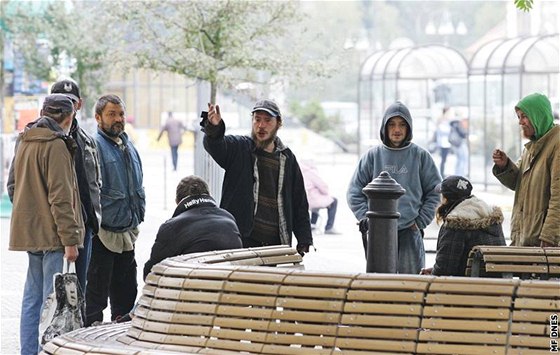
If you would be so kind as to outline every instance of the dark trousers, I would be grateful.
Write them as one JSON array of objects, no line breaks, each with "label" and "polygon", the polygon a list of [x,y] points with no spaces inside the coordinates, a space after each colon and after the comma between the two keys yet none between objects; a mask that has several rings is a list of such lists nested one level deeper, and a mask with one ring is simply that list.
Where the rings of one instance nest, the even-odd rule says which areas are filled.
[{"label": "dark trousers", "polygon": [[93,231],[91,227],[85,227],[84,245],[83,249],[79,249],[79,255],[75,263],[77,277],[83,294],[85,295],[86,289],[87,273],[90,259],[91,255],[91,245],[92,233]]},{"label": "dark trousers", "polygon": [[448,154],[449,154],[450,148],[442,148],[444,147],[440,148],[441,159],[440,166],[440,173],[443,179],[445,177],[444,170],[445,170],[445,166]]},{"label": "dark trousers", "polygon": [[[327,221],[325,226],[325,230],[333,229],[332,228],[334,224],[334,223],[337,210],[337,200],[335,197],[334,200],[328,207],[327,205]],[[311,212],[311,219],[310,221],[312,225],[316,225],[319,215],[319,209],[313,209]]]},{"label": "dark trousers", "polygon": [[111,313],[111,321],[130,312],[134,305],[137,294],[137,267],[134,250],[124,252],[121,254],[112,252],[106,248],[97,236],[92,237],[92,251],[90,263],[88,271],[88,278],[86,296],[86,327],[97,321],[103,321],[103,311],[107,306],[107,301],[110,297]]},{"label": "dark trousers", "polygon": [[171,152],[172,162],[173,166],[173,170],[175,171],[177,170],[178,156],[178,147],[180,146],[170,146]]}]

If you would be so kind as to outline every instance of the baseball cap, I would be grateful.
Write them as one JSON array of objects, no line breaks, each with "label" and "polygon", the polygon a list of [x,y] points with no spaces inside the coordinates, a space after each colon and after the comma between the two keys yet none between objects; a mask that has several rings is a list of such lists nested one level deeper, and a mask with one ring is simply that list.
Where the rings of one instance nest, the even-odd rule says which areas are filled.
[{"label": "baseball cap", "polygon": [[443,195],[447,197],[457,198],[466,197],[470,196],[472,191],[472,185],[469,180],[461,176],[453,175],[445,178],[441,183],[437,185],[435,190]]},{"label": "baseball cap", "polygon": [[55,94],[55,93],[67,95],[71,99],[76,102],[80,100],[80,90],[77,84],[73,80],[65,79],[66,80],[61,80],[54,83],[51,88],[51,94]]},{"label": "baseball cap", "polygon": [[53,114],[74,112],[74,105],[71,99],[64,94],[52,94],[45,97],[43,104],[42,110],[46,113],[51,113]]},{"label": "baseball cap", "polygon": [[278,105],[273,101],[265,99],[266,100],[261,100],[256,103],[251,112],[252,113],[256,112],[257,111],[264,111],[270,114],[271,116],[276,117],[281,117],[281,114]]}]

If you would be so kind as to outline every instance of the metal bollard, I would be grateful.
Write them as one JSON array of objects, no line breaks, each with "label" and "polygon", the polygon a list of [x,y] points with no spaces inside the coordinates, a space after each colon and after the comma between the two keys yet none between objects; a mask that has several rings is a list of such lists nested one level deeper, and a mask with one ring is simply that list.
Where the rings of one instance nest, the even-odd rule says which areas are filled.
[{"label": "metal bollard", "polygon": [[368,219],[367,251],[366,255],[367,261],[366,272],[389,273],[397,273],[398,245],[398,235],[397,224],[400,214],[398,211],[398,199],[407,191],[392,178],[388,172],[384,171],[361,191],[368,197],[368,212],[365,214]]}]

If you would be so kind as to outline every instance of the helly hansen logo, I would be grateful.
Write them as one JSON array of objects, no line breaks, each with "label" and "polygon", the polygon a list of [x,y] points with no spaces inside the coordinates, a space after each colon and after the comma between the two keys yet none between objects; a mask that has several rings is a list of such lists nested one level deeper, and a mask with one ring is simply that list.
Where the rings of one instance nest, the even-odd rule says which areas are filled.
[{"label": "helly hansen logo", "polygon": [[185,208],[188,208],[192,206],[204,203],[212,203],[213,201],[212,199],[206,198],[197,198],[187,202],[184,204]]}]

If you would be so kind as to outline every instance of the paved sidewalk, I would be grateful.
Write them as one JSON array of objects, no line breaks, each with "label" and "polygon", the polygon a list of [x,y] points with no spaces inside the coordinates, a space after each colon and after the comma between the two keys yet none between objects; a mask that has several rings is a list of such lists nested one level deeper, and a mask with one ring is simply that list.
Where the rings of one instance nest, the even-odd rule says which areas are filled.
[{"label": "paved sidewalk", "polygon": [[[353,215],[347,206],[345,196],[348,183],[356,165],[357,157],[348,155],[316,157],[315,161],[320,172],[330,186],[330,190],[339,199],[339,204],[335,227],[343,233],[339,235],[315,235],[314,241],[316,250],[305,256],[304,261],[306,270],[319,270],[339,272],[365,272],[366,264],[361,239]],[[150,251],[160,224],[170,217],[174,208],[175,187],[180,178],[193,173],[193,151],[182,151],[179,161],[179,172],[171,172],[167,149],[159,151],[140,150],[144,165],[147,200],[146,219],[140,226],[140,234],[136,249],[138,268],[139,294],[143,286],[142,275],[143,266],[149,257]],[[20,306],[27,265],[26,253],[8,251],[10,218],[0,218],[1,237],[0,256],[0,335],[0,354],[7,355],[19,353],[19,320]],[[494,192],[483,192],[481,187],[475,185],[473,193],[491,203],[501,206],[507,219],[504,223],[504,232],[509,236],[509,218],[514,194],[501,190]],[[437,237],[438,226],[433,223],[426,230],[425,244],[427,249],[426,266],[433,265],[435,245]],[[164,171],[164,159],[167,159],[167,172]]]}]

